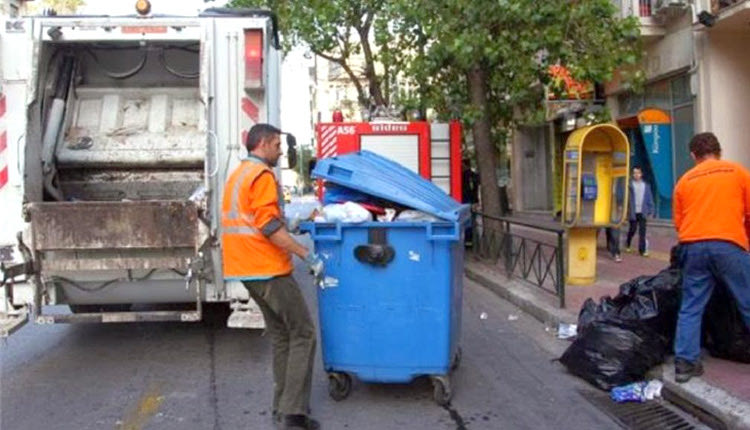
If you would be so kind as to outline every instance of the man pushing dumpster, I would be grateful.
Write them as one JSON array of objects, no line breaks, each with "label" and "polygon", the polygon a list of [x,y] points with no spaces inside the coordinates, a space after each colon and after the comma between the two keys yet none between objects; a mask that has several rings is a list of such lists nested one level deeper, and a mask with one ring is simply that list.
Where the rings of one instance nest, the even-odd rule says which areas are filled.
[{"label": "man pushing dumpster", "polygon": [[318,429],[319,423],[308,417],[314,354],[316,346],[315,328],[305,301],[293,276],[292,253],[308,263],[316,278],[321,275],[323,268],[322,260],[291,236],[284,222],[279,199],[279,187],[272,170],[282,154],[280,137],[283,132],[268,124],[257,124],[250,129],[245,144],[249,154],[231,174],[225,185],[222,209],[222,244],[224,277],[228,280],[241,281],[261,309],[272,341],[274,389],[272,416],[275,422],[281,423],[285,429]]}]

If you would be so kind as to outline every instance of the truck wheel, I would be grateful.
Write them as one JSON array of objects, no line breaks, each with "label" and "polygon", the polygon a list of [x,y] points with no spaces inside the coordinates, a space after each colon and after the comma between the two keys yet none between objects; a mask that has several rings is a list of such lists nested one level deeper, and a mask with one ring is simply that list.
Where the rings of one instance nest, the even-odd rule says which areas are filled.
[{"label": "truck wheel", "polygon": [[333,400],[338,401],[344,400],[350,394],[352,386],[352,381],[351,376],[345,373],[333,372],[329,374],[329,388],[328,386],[329,395]]},{"label": "truck wheel", "polygon": [[433,396],[434,400],[437,404],[441,406],[445,406],[449,404],[452,398],[452,393],[450,381],[447,376],[434,376],[436,377],[431,377],[433,385]]}]

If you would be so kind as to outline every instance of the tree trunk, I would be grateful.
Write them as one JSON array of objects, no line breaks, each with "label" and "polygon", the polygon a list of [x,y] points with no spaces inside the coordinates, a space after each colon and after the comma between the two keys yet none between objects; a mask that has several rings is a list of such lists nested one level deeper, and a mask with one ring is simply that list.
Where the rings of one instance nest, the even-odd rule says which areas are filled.
[{"label": "tree trunk", "polygon": [[[473,106],[481,112],[481,116],[474,122],[472,130],[479,172],[481,191],[481,205],[483,213],[493,216],[500,216],[505,215],[502,211],[496,170],[497,164],[497,153],[495,145],[491,140],[490,123],[487,106],[487,73],[480,66],[476,66],[468,72],[467,79],[468,83],[470,100]],[[485,233],[500,232],[500,224],[485,218],[483,222]]]}]

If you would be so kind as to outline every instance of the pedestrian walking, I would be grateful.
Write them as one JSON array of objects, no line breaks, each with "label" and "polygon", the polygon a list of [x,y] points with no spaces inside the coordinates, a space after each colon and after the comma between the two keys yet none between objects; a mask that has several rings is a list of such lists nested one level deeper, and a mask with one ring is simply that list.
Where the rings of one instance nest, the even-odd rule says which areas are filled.
[{"label": "pedestrian walking", "polygon": [[250,129],[245,142],[249,154],[231,174],[225,185],[222,210],[222,239],[224,279],[241,281],[261,309],[272,344],[274,389],[272,412],[273,420],[285,429],[318,429],[320,424],[308,417],[314,354],[316,346],[315,327],[301,292],[293,276],[292,253],[306,261],[317,278],[322,274],[323,264],[319,258],[291,236],[283,220],[281,191],[272,169],[282,154],[279,129],[267,124],[257,124]]},{"label": "pedestrian walking", "polygon": [[620,231],[619,227],[605,227],[606,241],[607,249],[614,261],[618,263],[622,262],[621,252],[620,251]]},{"label": "pedestrian walking", "polygon": [[675,345],[675,380],[680,383],[687,382],[692,376],[700,376],[703,372],[700,356],[701,326],[704,311],[716,283],[721,282],[728,287],[735,299],[746,326],[750,329],[750,257],[748,253],[750,233],[750,172],[737,163],[721,160],[721,149],[718,139],[711,133],[699,133],[692,138],[689,148],[696,165],[682,176],[675,187],[673,202],[674,220],[682,250],[680,258],[683,272],[682,300],[678,318]]},{"label": "pedestrian walking", "polygon": [[631,244],[637,229],[639,238],[638,245],[638,251],[641,256],[648,256],[647,241],[646,235],[647,227],[647,217],[655,215],[655,206],[652,191],[649,183],[643,179],[643,174],[641,168],[635,167],[632,171],[632,180],[629,186],[631,199],[628,206],[629,219],[629,227],[626,240],[626,252],[632,252]]}]

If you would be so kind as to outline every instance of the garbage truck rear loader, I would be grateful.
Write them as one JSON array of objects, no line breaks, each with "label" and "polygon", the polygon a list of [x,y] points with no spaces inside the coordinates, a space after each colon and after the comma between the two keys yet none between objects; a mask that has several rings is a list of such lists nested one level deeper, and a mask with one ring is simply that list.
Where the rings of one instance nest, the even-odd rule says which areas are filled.
[{"label": "garbage truck rear loader", "polygon": [[[30,317],[38,323],[79,322],[200,321],[204,302],[226,302],[234,309],[228,324],[238,327],[263,327],[262,317],[240,283],[223,283],[219,237],[222,187],[228,174],[246,154],[242,140],[253,123],[279,124],[279,51],[274,17],[265,11],[214,9],[195,17],[37,17],[7,22],[1,48],[14,51],[13,85],[26,94],[7,109],[24,109],[25,119],[13,127],[23,127],[17,150],[23,159],[20,168],[25,233],[18,236],[19,264],[3,266],[3,286],[0,290],[0,335],[7,335]],[[71,313],[48,305],[69,304]],[[182,307],[165,305],[182,302]],[[26,277],[27,283],[13,282]]]}]

